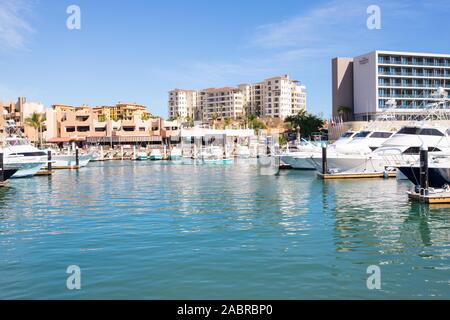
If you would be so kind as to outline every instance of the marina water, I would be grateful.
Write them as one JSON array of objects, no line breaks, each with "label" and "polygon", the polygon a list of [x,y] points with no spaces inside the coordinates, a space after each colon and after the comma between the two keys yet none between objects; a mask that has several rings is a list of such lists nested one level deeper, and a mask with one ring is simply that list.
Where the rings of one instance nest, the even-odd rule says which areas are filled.
[{"label": "marina water", "polygon": [[[282,171],[278,176],[258,174],[255,164],[203,165],[163,162],[114,161],[94,164],[77,171],[58,171],[53,176],[14,180],[0,190],[0,299],[117,299],[121,298],[156,299],[375,299],[408,298],[417,299],[450,298],[450,233],[449,208],[431,207],[408,202],[406,191],[411,188],[411,183],[394,180],[320,181],[314,172]],[[68,290],[66,268],[75,264],[81,268],[81,290]],[[379,265],[381,273],[381,290],[369,290],[367,286],[367,267]]]}]

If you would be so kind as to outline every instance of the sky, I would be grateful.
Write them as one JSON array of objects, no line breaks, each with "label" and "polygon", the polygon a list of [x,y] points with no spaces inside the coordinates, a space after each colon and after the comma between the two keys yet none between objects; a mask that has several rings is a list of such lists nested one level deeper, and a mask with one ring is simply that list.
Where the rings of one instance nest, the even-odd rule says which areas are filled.
[{"label": "sky", "polygon": [[[331,115],[331,59],[338,56],[354,57],[375,50],[387,50],[444,53],[450,53],[450,0],[424,1],[386,1],[366,0],[316,1],[286,0],[271,1],[255,0],[175,0],[165,1],[143,0],[0,0],[0,101],[16,100],[18,96],[25,96],[30,101],[42,102],[47,107],[57,103],[73,105],[111,105],[121,101],[145,104],[153,114],[167,117],[167,92],[173,88],[195,89],[253,83],[273,76],[287,74],[307,87],[309,112],[327,117]],[[65,23],[70,15],[66,12],[69,5],[77,5],[81,12],[81,30],[69,30]],[[367,26],[369,5],[378,5],[381,11],[381,29],[370,30]]]}]

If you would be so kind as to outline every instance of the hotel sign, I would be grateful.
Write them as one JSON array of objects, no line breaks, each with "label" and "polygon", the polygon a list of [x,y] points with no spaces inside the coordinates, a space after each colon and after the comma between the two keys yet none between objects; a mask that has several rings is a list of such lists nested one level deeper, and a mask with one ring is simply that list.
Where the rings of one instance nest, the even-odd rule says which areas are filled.
[{"label": "hotel sign", "polygon": [[363,65],[369,63],[369,59],[366,57],[362,58],[359,60],[360,65]]}]

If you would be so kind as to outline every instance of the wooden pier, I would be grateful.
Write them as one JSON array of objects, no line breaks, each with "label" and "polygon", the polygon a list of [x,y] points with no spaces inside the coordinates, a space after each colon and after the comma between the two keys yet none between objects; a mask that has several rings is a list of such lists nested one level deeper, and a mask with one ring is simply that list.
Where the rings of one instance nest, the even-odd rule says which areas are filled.
[{"label": "wooden pier", "polygon": [[426,195],[422,195],[418,193],[414,192],[408,192],[408,198],[412,201],[429,204],[450,204],[450,191],[444,191],[446,192],[434,193]]},{"label": "wooden pier", "polygon": [[49,176],[53,174],[54,172],[53,170],[49,171],[50,170],[41,170],[39,171],[34,175],[39,176]]},{"label": "wooden pier", "polygon": [[378,172],[356,173],[325,173],[327,174],[322,173],[318,173],[318,177],[324,180],[329,180],[350,179],[364,179],[385,178],[395,178],[396,176],[396,172],[394,171],[390,171],[388,172]]}]

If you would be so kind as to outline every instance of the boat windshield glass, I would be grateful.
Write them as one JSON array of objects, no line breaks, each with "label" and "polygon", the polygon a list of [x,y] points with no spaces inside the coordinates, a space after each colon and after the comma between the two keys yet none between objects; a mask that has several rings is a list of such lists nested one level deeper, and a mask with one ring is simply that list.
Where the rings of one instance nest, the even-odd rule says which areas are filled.
[{"label": "boat windshield glass", "polygon": [[400,134],[417,135],[419,134],[420,130],[420,128],[416,127],[404,127],[397,133]]},{"label": "boat windshield glass", "polygon": [[371,138],[382,138],[387,139],[391,137],[393,133],[387,132],[374,132],[371,136]]},{"label": "boat windshield glass", "polygon": [[423,129],[420,131],[420,135],[439,136],[444,136],[444,133],[436,129],[428,128],[425,129]]},{"label": "boat windshield glass", "polygon": [[358,133],[355,136],[355,138],[364,138],[368,136],[371,132],[369,131],[362,131]]},{"label": "boat windshield glass", "polygon": [[353,132],[348,132],[344,133],[341,137],[342,138],[350,138],[353,134]]},{"label": "boat windshield glass", "polygon": [[9,146],[17,146],[28,145],[28,141],[24,139],[6,139],[5,142],[6,145]]}]

